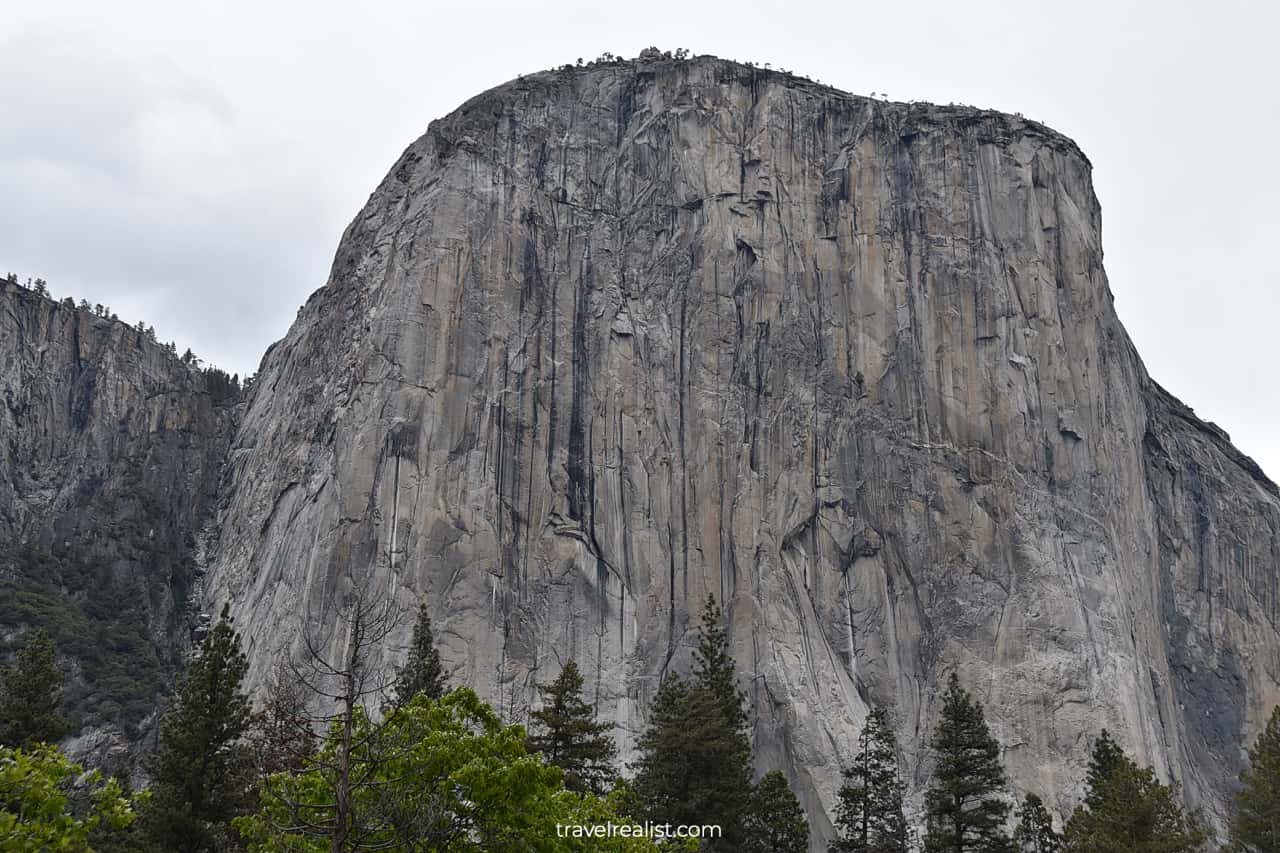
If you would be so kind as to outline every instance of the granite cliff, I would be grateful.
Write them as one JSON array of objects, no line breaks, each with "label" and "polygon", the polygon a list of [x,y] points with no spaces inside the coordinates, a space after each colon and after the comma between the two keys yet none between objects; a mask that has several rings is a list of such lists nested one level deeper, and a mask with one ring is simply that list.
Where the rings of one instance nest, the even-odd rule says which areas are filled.
[{"label": "granite cliff", "polygon": [[839,775],[870,702],[890,708],[914,784],[923,784],[940,689],[952,669],[985,702],[1013,778],[1063,812],[1075,804],[1091,738],[1103,726],[1218,818],[1245,740],[1280,696],[1280,631],[1277,626],[1280,496],[1259,469],[1149,377],[1113,309],[1088,158],[1066,137],[1027,119],[969,108],[878,102],[790,76],[705,57],[683,62],[652,57],[530,75],[482,94],[436,122],[406,150],[343,236],[330,277],[267,357],[230,456],[228,496],[210,590],[253,629],[255,677],[296,640],[300,612],[322,620],[358,571],[370,571],[406,606],[429,601],[449,663],[510,716],[572,655],[628,755],[661,674],[688,666],[692,615],[709,592],[727,602],[735,651],[754,714],[759,766],[784,768],[823,836]]},{"label": "granite cliff", "polygon": [[184,362],[146,332],[68,301],[56,302],[10,281],[0,281],[0,537],[0,634],[7,648],[26,627],[45,627],[56,640],[69,665],[68,702],[73,724],[83,733],[70,747],[77,757],[93,759],[94,752],[122,750],[138,739],[179,670],[191,623],[184,613],[200,573],[198,545],[214,504],[219,473],[234,426],[234,398],[212,386],[210,375]]},{"label": "granite cliff", "polygon": [[[1113,310],[1089,161],[1070,140],[1032,120],[977,109],[873,101],[791,76],[706,57],[683,61],[652,55],[530,75],[482,94],[436,122],[406,150],[344,234],[328,282],[309,299],[285,338],[268,350],[225,457],[206,592],[209,608],[228,602],[245,633],[256,685],[296,646],[303,623],[326,624],[361,577],[411,608],[429,602],[447,664],[510,717],[520,718],[541,682],[573,656],[628,760],[662,673],[689,667],[693,622],[708,592],[723,600],[752,712],[758,769],[784,768],[823,841],[840,772],[870,704],[890,710],[916,797],[930,770],[926,743],[950,671],[983,700],[1016,788],[1037,790],[1060,815],[1076,804],[1090,740],[1102,726],[1220,822],[1245,743],[1280,697],[1280,492],[1255,465],[1150,378]],[[193,442],[162,471],[182,483],[174,531],[191,532],[204,507],[223,422],[147,395],[118,442],[151,444],[156,423],[182,414]],[[410,625],[377,663],[388,669],[400,663]],[[74,395],[55,426],[74,431]]]}]

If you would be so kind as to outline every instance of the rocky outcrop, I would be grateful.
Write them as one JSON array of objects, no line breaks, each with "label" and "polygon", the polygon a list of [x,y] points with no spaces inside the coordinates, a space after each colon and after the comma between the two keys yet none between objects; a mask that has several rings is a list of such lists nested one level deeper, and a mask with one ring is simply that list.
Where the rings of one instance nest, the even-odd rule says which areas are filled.
[{"label": "rocky outcrop", "polygon": [[[435,123],[405,152],[345,233],[329,278],[266,357],[231,452],[210,597],[228,602],[247,635],[255,680],[296,642],[301,621],[328,623],[356,578],[369,576],[406,608],[429,601],[448,663],[513,718],[568,657],[577,658],[628,759],[661,675],[689,667],[692,620],[709,592],[726,601],[735,653],[753,709],[758,768],[783,767],[815,822],[815,844],[826,835],[839,774],[870,703],[890,709],[917,797],[930,766],[926,746],[949,671],[983,700],[1018,788],[1037,791],[1061,814],[1077,801],[1090,740],[1102,726],[1219,818],[1245,740],[1280,696],[1280,633],[1276,628],[1280,506],[1274,483],[1149,378],[1112,308],[1088,160],[1070,140],[1030,120],[974,109],[880,102],[727,61],[650,58],[531,75],[481,95]],[[380,666],[398,665],[405,643],[386,648]]]},{"label": "rocky outcrop", "polygon": [[210,392],[206,374],[184,363],[146,333],[67,302],[58,303],[11,282],[0,282],[0,629],[6,646],[16,643],[22,629],[45,626],[58,642],[71,676],[67,695],[74,722],[91,730],[70,745],[117,742],[111,730],[134,736],[173,682],[187,637],[183,610],[199,571],[196,545],[215,499],[219,471],[233,427],[233,400]]}]

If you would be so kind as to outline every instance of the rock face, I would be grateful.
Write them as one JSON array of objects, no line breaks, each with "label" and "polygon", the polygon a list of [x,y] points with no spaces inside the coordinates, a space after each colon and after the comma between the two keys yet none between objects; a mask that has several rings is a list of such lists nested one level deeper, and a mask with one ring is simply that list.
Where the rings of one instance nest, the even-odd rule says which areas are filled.
[{"label": "rock face", "polygon": [[[1061,815],[1077,803],[1091,739],[1102,726],[1219,820],[1241,750],[1280,695],[1280,633],[1277,629],[1280,497],[1259,469],[1150,379],[1111,306],[1089,162],[1070,140],[1030,120],[973,109],[879,102],[727,61],[646,59],[531,75],[481,95],[434,124],[408,148],[345,233],[329,279],[266,357],[232,450],[209,594],[247,626],[255,680],[296,642],[302,620],[324,625],[357,579],[370,577],[406,608],[429,601],[448,664],[510,716],[519,717],[541,682],[573,656],[628,758],[662,673],[687,669],[696,614],[710,592],[726,603],[736,657],[753,710],[758,769],[784,768],[815,824],[815,850],[829,831],[834,792],[870,703],[890,709],[918,807],[941,690],[951,670],[983,701],[1017,789],[1038,791]],[[398,665],[410,628],[407,622],[378,664]]]},{"label": "rock face", "polygon": [[[25,627],[46,627],[70,665],[69,704],[76,724],[134,734],[172,682],[187,638],[182,614],[198,571],[197,537],[213,506],[220,468],[234,425],[230,400],[210,393],[204,373],[184,363],[149,336],[122,323],[46,298],[10,282],[0,282],[0,593],[0,632],[7,647]],[[83,743],[113,738],[100,730]]]}]

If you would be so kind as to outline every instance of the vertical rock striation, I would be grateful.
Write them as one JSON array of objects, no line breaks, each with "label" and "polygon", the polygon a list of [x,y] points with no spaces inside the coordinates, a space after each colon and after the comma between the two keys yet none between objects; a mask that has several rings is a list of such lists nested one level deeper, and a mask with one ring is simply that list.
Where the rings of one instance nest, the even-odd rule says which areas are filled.
[{"label": "vertical rock striation", "polygon": [[[477,96],[409,146],[343,236],[329,282],[308,301],[288,335],[268,352],[231,451],[210,595],[230,602],[248,636],[255,679],[295,642],[300,619],[328,620],[356,573],[369,572],[407,607],[429,601],[448,663],[511,717],[573,656],[628,758],[661,674],[689,666],[692,621],[708,592],[726,601],[734,650],[754,712],[759,767],[785,769],[823,839],[840,771],[871,702],[889,708],[917,794],[929,768],[926,745],[949,670],[984,701],[1014,780],[1063,812],[1076,803],[1090,740],[1102,725],[1218,818],[1245,739],[1280,695],[1277,607],[1280,497],[1261,471],[1150,379],[1112,308],[1088,160],[1071,141],[1033,121],[974,109],[880,102],[727,61],[648,59],[531,75]],[[398,665],[402,649],[387,647],[381,666]]]}]

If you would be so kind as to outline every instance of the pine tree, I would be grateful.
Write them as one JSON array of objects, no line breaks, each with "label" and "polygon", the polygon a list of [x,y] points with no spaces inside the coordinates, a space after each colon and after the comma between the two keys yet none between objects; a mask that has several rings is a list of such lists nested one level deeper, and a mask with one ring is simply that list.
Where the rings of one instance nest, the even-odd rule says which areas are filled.
[{"label": "pine tree", "polygon": [[981,705],[972,699],[953,672],[944,699],[942,715],[931,744],[939,762],[926,796],[926,853],[1006,853],[1013,848],[1003,828],[1010,808],[1002,797],[1006,779],[999,757],[999,744],[990,734]]},{"label": "pine tree", "polygon": [[399,670],[394,688],[394,704],[399,705],[407,704],[419,692],[432,699],[439,699],[449,690],[439,653],[435,646],[431,621],[427,607],[424,602],[420,607],[413,631],[411,645],[405,665]]},{"label": "pine tree", "polygon": [[775,770],[766,774],[755,787],[752,793],[749,810],[744,824],[746,845],[743,849],[749,853],[804,853],[808,850],[809,830],[805,814],[782,773]]},{"label": "pine tree", "polygon": [[150,764],[154,792],[143,817],[149,836],[161,849],[186,853],[224,849],[227,822],[250,806],[248,794],[252,775],[252,760],[243,742],[252,715],[249,700],[240,688],[248,666],[225,605],[220,619],[207,636],[180,689],[173,709],[162,719],[159,750]]},{"label": "pine tree", "polygon": [[873,708],[859,736],[859,751],[850,767],[844,770],[844,782],[838,794],[837,819],[838,838],[830,847],[832,853],[907,853],[909,846],[909,830],[903,811],[904,786],[898,771],[896,740],[884,709]]},{"label": "pine tree", "polygon": [[1280,853],[1280,705],[1271,714],[1269,721],[1250,752],[1250,764],[1241,775],[1242,788],[1236,799],[1236,809],[1230,832],[1232,853]]},{"label": "pine tree", "polygon": [[1014,834],[1014,842],[1019,853],[1058,853],[1061,847],[1061,837],[1053,829],[1051,816],[1039,797],[1034,794],[1027,794],[1018,812],[1019,821]]},{"label": "pine tree", "polygon": [[694,652],[695,663],[694,676],[696,683],[713,693],[722,703],[730,727],[735,731],[744,731],[748,725],[745,694],[737,687],[735,666],[730,650],[722,612],[713,595],[709,595],[705,602],[699,629],[698,645]]},{"label": "pine tree", "polygon": [[609,733],[611,726],[595,721],[595,709],[582,699],[583,678],[575,662],[571,660],[565,664],[557,678],[549,684],[536,684],[542,699],[542,707],[531,714],[533,734],[528,738],[529,751],[542,754],[548,764],[562,769],[566,789],[603,796],[611,787],[615,774],[611,763],[616,753],[616,747]]},{"label": "pine tree", "polygon": [[37,629],[29,632],[13,666],[4,671],[2,689],[0,693],[0,744],[13,747],[25,747],[40,743],[54,743],[66,733],[69,726],[60,713],[63,676],[56,663],[57,653],[53,641],[43,629]]},{"label": "pine tree", "polygon": [[633,786],[635,798],[642,804],[643,817],[662,818],[676,814],[687,800],[690,792],[688,757],[681,752],[687,742],[688,727],[684,724],[688,713],[690,686],[677,674],[671,673],[664,678],[649,709],[649,721],[637,744],[640,754]]},{"label": "pine tree", "polygon": [[706,842],[710,850],[739,851],[744,843],[743,821],[751,793],[750,748],[743,733],[730,728],[721,697],[699,685],[688,683],[673,673],[665,678],[651,707],[649,723],[638,744],[640,753],[634,787],[637,800],[643,804],[644,816],[655,822],[677,824],[719,824],[723,837]]},{"label": "pine tree", "polygon": [[1125,764],[1128,760],[1123,751],[1112,738],[1107,729],[1103,728],[1094,746],[1087,771],[1085,805],[1089,808],[1097,808],[1101,802],[1101,792],[1106,782],[1114,771]]},{"label": "pine tree", "polygon": [[1095,805],[1082,805],[1073,814],[1064,831],[1062,853],[1202,853],[1208,837],[1195,815],[1188,815],[1177,802],[1176,787],[1160,784],[1151,768],[1140,768],[1122,753],[1119,762],[1112,764],[1093,791]]},{"label": "pine tree", "polygon": [[[752,755],[745,693],[738,688],[734,661],[730,649],[724,616],[713,594],[707,596],[698,631],[698,644],[694,652],[693,690],[690,696],[690,716],[708,725],[709,753],[721,756],[707,762],[702,774],[701,793],[724,833],[720,844],[712,843],[711,849],[739,850],[745,838],[741,820],[748,810],[751,793]],[[703,694],[711,698],[721,711],[718,720],[712,710],[702,708],[705,701]]]}]

